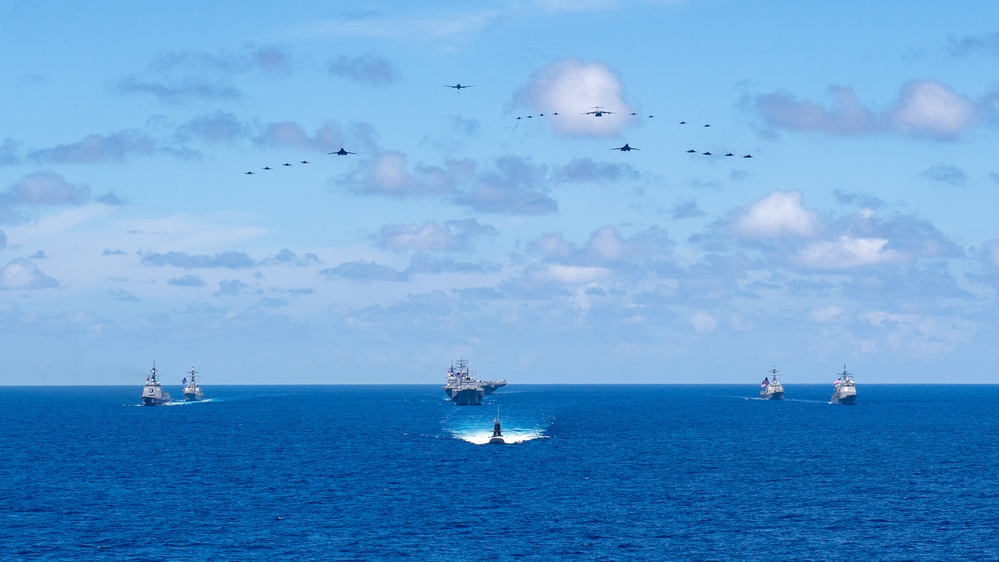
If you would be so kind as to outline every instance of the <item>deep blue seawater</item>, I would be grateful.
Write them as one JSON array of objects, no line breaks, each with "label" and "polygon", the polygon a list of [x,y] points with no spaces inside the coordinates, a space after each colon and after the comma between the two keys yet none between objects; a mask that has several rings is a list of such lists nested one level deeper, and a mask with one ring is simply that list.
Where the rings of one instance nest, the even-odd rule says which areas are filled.
[{"label": "deep blue seawater", "polygon": [[[859,381],[857,406],[828,405],[832,385],[787,385],[787,401],[758,401],[756,386],[511,385],[486,398],[484,407],[459,407],[448,402],[439,386],[204,386],[209,402],[158,407],[138,407],[141,387],[0,388],[0,558],[7,560],[701,560],[713,559],[924,560],[999,559],[999,385],[865,385]],[[505,433],[518,443],[500,446],[482,444],[499,406]]]}]

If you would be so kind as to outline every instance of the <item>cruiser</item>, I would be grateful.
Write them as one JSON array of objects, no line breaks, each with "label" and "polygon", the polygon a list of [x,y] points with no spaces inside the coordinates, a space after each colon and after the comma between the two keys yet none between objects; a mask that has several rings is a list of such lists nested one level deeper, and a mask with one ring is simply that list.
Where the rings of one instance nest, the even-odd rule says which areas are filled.
[{"label": "cruiser", "polygon": [[782,385],[779,381],[778,371],[773,367],[770,372],[770,376],[766,377],[761,384],[760,398],[766,400],[780,400],[784,399],[784,389]]},{"label": "cruiser", "polygon": [[196,376],[197,371],[192,367],[190,371],[190,381],[185,377],[181,383],[185,385],[183,395],[185,401],[201,401],[205,398],[202,390],[196,381]]},{"label": "cruiser", "polygon": [[466,360],[460,359],[453,363],[447,373],[447,379],[448,385],[444,387],[446,393],[450,396],[452,396],[451,388],[453,383],[456,383],[461,380],[467,380],[475,382],[482,387],[485,395],[490,395],[494,393],[496,389],[507,384],[506,380],[477,380],[469,374],[469,372]]},{"label": "cruiser", "polygon": [[142,405],[147,406],[155,406],[167,404],[172,401],[170,394],[163,390],[157,376],[157,370],[154,363],[151,371],[151,375],[147,377],[142,396]]},{"label": "cruiser", "polygon": [[469,373],[467,361],[462,358],[452,363],[447,373],[447,384],[442,388],[455,404],[462,405],[481,405],[483,397],[486,392],[483,384],[472,377]]},{"label": "cruiser", "polygon": [[847,372],[845,364],[843,369],[838,378],[834,383],[834,392],[831,398],[831,404],[851,405],[855,404],[857,395],[852,373]]}]

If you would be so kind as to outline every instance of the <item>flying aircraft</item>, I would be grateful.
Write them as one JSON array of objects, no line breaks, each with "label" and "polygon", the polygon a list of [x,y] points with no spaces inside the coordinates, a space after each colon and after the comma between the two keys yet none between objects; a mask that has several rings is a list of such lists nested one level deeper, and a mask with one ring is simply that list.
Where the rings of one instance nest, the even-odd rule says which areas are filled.
[{"label": "flying aircraft", "polygon": [[709,156],[713,154],[709,151],[706,151],[701,154]]},{"label": "flying aircraft", "polygon": [[306,160],[304,160],[299,162],[302,164],[309,164],[310,162]]},{"label": "flying aircraft", "polygon": [[735,155],[734,154],[730,152],[729,152],[725,154],[726,157],[730,157]]},{"label": "flying aircraft", "polygon": [[690,149],[685,152],[689,153],[696,153],[696,150],[692,149]]},{"label": "flying aircraft", "polygon": [[462,85],[461,83],[457,83],[454,85],[445,85],[445,87],[447,87],[455,89],[459,91],[460,91],[460,89],[473,87],[475,85]]},{"label": "flying aircraft", "polygon": [[752,158],[752,155],[748,154],[747,154],[742,157],[744,158]]},{"label": "flying aircraft", "polygon": [[592,115],[596,117],[600,117],[606,114],[612,114],[615,112],[605,110],[600,106],[594,106],[592,111],[581,113],[588,115]]},{"label": "flying aircraft", "polygon": [[247,175],[252,175],[255,173],[251,171],[248,171],[244,173]]},{"label": "flying aircraft", "polygon": [[289,167],[293,165],[289,163],[285,163],[284,162],[283,166]]},{"label": "flying aircraft", "polygon": [[266,166],[261,169],[265,170],[271,170],[272,168],[268,166]]},{"label": "flying aircraft", "polygon": [[627,143],[621,147],[613,148],[610,150],[628,151],[637,150],[641,150],[636,148],[630,147]]},{"label": "flying aircraft", "polygon": [[334,154],[342,156],[344,155],[353,154],[357,154],[354,152],[350,152],[341,147],[338,151],[329,153],[327,154]]}]

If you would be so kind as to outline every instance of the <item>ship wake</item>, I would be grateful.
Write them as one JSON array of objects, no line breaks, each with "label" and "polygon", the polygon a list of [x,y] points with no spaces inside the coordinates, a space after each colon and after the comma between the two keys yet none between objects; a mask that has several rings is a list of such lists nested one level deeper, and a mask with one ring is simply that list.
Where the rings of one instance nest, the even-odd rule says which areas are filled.
[{"label": "ship wake", "polygon": [[[512,429],[509,430],[503,429],[503,438],[506,444],[520,443],[540,439],[547,439],[548,437],[540,430],[524,429],[526,430]],[[477,445],[483,445],[488,444],[492,436],[492,431],[452,431],[452,437]]]}]

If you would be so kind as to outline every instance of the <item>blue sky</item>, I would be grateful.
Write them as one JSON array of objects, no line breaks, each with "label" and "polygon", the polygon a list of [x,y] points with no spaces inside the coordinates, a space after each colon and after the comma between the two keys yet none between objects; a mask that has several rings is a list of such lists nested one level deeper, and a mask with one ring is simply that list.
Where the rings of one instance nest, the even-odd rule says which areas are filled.
[{"label": "blue sky", "polygon": [[[0,139],[0,384],[139,384],[154,360],[168,384],[194,365],[209,384],[324,383],[441,383],[450,360],[464,356],[480,376],[524,383],[758,383],[773,365],[792,383],[830,383],[845,363],[861,383],[940,382],[993,383],[999,358],[999,228],[993,215],[999,207],[999,4],[992,2],[798,2],[515,0],[477,3],[291,2],[278,7],[231,2],[7,2],[0,5],[3,89]],[[355,155],[329,155],[343,146]],[[613,113],[585,115],[596,106]]]}]

